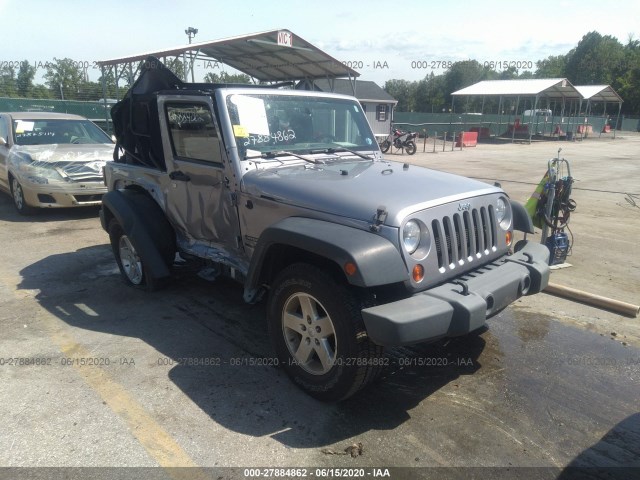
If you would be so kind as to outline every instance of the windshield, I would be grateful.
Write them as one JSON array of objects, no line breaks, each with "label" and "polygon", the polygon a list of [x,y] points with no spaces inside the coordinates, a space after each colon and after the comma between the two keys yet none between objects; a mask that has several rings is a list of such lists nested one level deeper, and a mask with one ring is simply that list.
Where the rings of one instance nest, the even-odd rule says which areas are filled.
[{"label": "windshield", "polygon": [[227,107],[233,128],[236,143],[241,158],[258,156],[262,153],[280,151],[296,152],[300,154],[309,153],[315,150],[340,147],[352,150],[376,150],[376,142],[359,103],[353,100],[335,98],[287,95],[257,94],[232,94],[227,97]]},{"label": "windshield", "polygon": [[112,143],[110,137],[98,127],[88,120],[60,119],[32,120],[23,119],[13,121],[14,143],[17,145],[37,145],[60,144],[105,144]]}]

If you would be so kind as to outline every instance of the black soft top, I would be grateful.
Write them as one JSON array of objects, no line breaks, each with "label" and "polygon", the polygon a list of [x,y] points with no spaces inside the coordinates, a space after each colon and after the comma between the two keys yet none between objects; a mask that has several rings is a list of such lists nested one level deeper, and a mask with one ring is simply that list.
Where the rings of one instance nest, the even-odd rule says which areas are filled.
[{"label": "black soft top", "polygon": [[[157,96],[163,94],[211,95],[215,89],[230,87],[261,87],[256,85],[237,84],[188,83],[181,80],[158,59],[150,55],[142,64],[139,76],[121,101],[115,104],[111,110],[111,114],[117,143],[114,153],[115,162],[144,165],[148,167],[166,170],[163,152],[159,118],[160,113],[157,108]],[[118,154],[122,148],[124,155]]]}]

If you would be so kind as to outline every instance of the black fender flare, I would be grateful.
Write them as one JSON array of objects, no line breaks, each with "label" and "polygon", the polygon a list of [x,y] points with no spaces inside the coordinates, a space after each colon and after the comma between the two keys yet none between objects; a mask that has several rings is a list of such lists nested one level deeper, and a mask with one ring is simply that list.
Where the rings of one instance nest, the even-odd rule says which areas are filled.
[{"label": "black fender flare", "polygon": [[162,209],[148,194],[132,189],[108,191],[103,197],[100,215],[102,227],[107,231],[111,219],[115,217],[129,238],[146,267],[154,277],[159,279],[169,277],[171,273],[167,262],[166,253],[162,251],[158,238],[163,238],[170,241],[175,253],[175,234]]},{"label": "black fender flare", "polygon": [[533,221],[524,207],[521,203],[509,199],[511,205],[513,216],[513,220],[514,230],[522,231],[522,232],[531,234],[535,233],[534,228]]},{"label": "black fender flare", "polygon": [[336,263],[344,273],[345,263],[353,263],[356,267],[355,273],[345,276],[350,284],[361,287],[370,287],[406,281],[409,276],[404,260],[395,246],[388,240],[374,233],[336,223],[315,219],[300,217],[290,217],[279,221],[263,231],[254,250],[245,285],[245,293],[254,290],[260,285],[264,263],[272,246],[277,245],[291,246],[311,253]]}]

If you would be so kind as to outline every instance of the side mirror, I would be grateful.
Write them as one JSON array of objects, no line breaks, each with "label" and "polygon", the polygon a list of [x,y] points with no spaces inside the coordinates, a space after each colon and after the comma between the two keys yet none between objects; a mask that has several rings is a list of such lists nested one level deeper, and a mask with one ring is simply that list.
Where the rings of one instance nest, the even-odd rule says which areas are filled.
[{"label": "side mirror", "polygon": [[7,141],[6,140],[4,137],[0,137],[0,146],[5,146],[7,145]]},{"label": "side mirror", "polygon": [[115,144],[117,141],[116,137],[114,136],[116,135],[111,135],[111,141]]}]

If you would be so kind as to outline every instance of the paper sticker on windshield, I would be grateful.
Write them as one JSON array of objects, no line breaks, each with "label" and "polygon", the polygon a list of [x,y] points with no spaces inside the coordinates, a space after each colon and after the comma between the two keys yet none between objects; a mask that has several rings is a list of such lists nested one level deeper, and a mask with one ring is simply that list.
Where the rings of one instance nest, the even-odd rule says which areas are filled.
[{"label": "paper sticker on windshield", "polygon": [[33,131],[34,125],[35,122],[31,121],[27,121],[17,120],[16,122],[15,133],[17,134],[21,134],[25,132],[29,132]]},{"label": "paper sticker on windshield", "polygon": [[244,95],[233,95],[230,100],[237,106],[239,122],[246,130],[252,134],[263,135],[270,135],[264,100]]},{"label": "paper sticker on windshield", "polygon": [[249,137],[249,133],[247,129],[244,126],[240,125],[233,125],[234,136],[237,137]]}]

